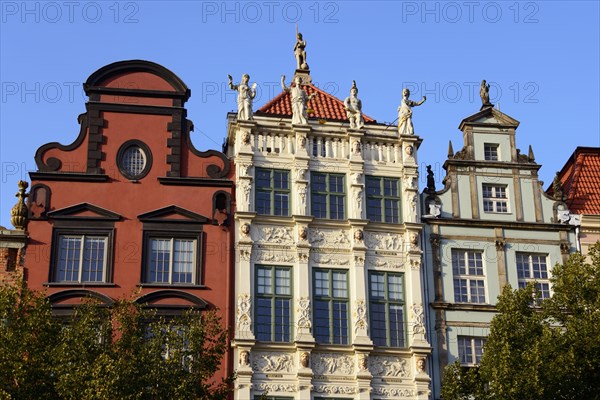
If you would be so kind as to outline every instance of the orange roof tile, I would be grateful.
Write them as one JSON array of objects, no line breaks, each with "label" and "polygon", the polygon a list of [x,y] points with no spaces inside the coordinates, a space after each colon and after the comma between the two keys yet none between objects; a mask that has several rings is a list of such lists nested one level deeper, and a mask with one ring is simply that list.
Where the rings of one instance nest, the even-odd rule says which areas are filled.
[{"label": "orange roof tile", "polygon": [[[343,101],[328,93],[310,84],[302,86],[309,95],[316,93],[318,94],[308,102],[308,115],[309,119],[321,119],[344,122],[348,120],[346,114]],[[290,92],[284,91],[278,95],[256,111],[255,115],[262,115],[284,117],[292,117]],[[365,123],[376,123],[376,120],[364,114],[363,115]]]},{"label": "orange roof tile", "polygon": [[[559,174],[567,201],[567,205],[571,212],[579,214],[600,214],[600,148],[588,147],[578,147],[562,169]],[[553,193],[551,184],[547,192]]]}]

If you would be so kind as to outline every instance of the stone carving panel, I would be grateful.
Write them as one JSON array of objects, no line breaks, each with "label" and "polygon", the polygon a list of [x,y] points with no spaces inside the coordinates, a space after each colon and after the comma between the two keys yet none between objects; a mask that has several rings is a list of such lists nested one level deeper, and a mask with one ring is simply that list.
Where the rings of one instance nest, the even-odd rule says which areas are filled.
[{"label": "stone carving panel", "polygon": [[380,258],[368,258],[368,266],[376,268],[394,269],[399,270],[404,270],[404,263],[399,260],[388,259]]},{"label": "stone carving panel", "polygon": [[298,318],[298,328],[304,328],[310,330],[312,326],[310,315],[310,299],[306,297],[302,297],[297,301],[298,307],[297,306]]},{"label": "stone carving panel", "polygon": [[355,321],[355,334],[360,330],[366,331],[368,327],[367,318],[367,308],[365,300],[360,299],[356,301],[355,316],[356,320]]},{"label": "stone carving panel", "polygon": [[251,299],[249,294],[241,294],[238,296],[237,309],[237,328],[239,332],[246,331],[250,331],[251,323],[251,318],[250,314],[251,306]]},{"label": "stone carving panel", "polygon": [[364,241],[366,245],[369,249],[375,249],[393,251],[398,251],[402,250],[403,241],[401,234],[390,233],[364,232]]},{"label": "stone carving panel", "polygon": [[393,356],[371,356],[369,359],[369,371],[375,376],[395,377],[404,378],[410,377],[410,371],[409,364],[406,359]]},{"label": "stone carving panel", "polygon": [[333,374],[338,375],[349,375],[354,373],[354,361],[353,357],[344,354],[326,353],[314,353],[311,358],[312,368],[315,374],[322,375],[328,374],[329,375]]},{"label": "stone carving panel", "polygon": [[353,394],[357,393],[357,389],[355,387],[351,386],[329,385],[314,385],[313,391],[317,393],[334,394]]},{"label": "stone carving panel", "polygon": [[373,394],[378,395],[389,397],[398,398],[407,398],[405,397],[412,398],[418,395],[416,390],[399,388],[391,387],[374,387],[372,391]]},{"label": "stone carving panel", "polygon": [[263,392],[273,393],[276,392],[295,392],[298,390],[298,386],[293,384],[266,383],[256,383],[252,385],[252,389]]},{"label": "stone carving panel", "polygon": [[309,241],[312,246],[319,247],[333,247],[337,248],[341,247],[345,248],[349,248],[351,243],[349,237],[348,233],[346,231],[327,229],[311,228],[309,232]]},{"label": "stone carving panel", "polygon": [[293,231],[291,227],[263,226],[257,226],[256,230],[254,231],[253,240],[259,242],[271,244],[291,244],[294,242],[293,235]]},{"label": "stone carving panel", "polygon": [[349,256],[340,254],[335,252],[320,252],[318,253],[312,253],[311,257],[312,257],[314,263],[320,264],[333,265],[350,265],[350,260]]},{"label": "stone carving panel", "polygon": [[281,262],[288,263],[295,262],[296,258],[295,254],[290,251],[283,251],[274,249],[272,250],[260,250],[255,253],[255,261],[264,262]]},{"label": "stone carving panel", "polygon": [[270,352],[262,353],[253,353],[253,370],[256,372],[262,372],[266,373],[275,372],[291,372],[293,369],[293,359],[292,355],[285,353],[278,353]]}]

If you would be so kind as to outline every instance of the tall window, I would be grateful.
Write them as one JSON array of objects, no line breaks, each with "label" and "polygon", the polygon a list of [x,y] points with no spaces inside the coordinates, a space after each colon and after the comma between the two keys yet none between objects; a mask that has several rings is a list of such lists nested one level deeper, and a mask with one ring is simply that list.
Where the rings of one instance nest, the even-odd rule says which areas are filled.
[{"label": "tall window", "polygon": [[382,272],[372,272],[369,274],[370,308],[371,336],[374,343],[379,346],[400,347],[405,347],[404,310],[404,301],[403,278],[401,274]]},{"label": "tall window", "polygon": [[392,178],[374,177],[368,176],[366,180],[367,200],[367,216],[370,221],[384,222],[389,223],[399,223],[399,206],[400,202],[399,187],[399,180]]},{"label": "tall window", "polygon": [[452,265],[454,285],[454,296],[455,302],[476,303],[485,303],[485,279],[483,270],[482,253],[477,251],[473,251],[458,249],[452,249]]},{"label": "tall window", "polygon": [[314,330],[315,338],[318,343],[343,344],[348,344],[349,303],[347,271],[327,269],[313,269],[314,282],[313,286],[314,300]]},{"label": "tall window", "polygon": [[343,174],[315,173],[311,173],[311,203],[312,215],[319,218],[337,219],[335,220],[345,219],[345,180]]},{"label": "tall window", "polygon": [[289,171],[264,169],[256,168],[256,210],[258,214],[268,215],[289,216],[290,191]]},{"label": "tall window", "polygon": [[508,203],[505,185],[499,185],[483,184],[482,188],[483,196],[483,203],[484,211],[487,212],[508,213]]},{"label": "tall window", "polygon": [[497,161],[499,160],[498,155],[498,144],[485,143],[484,146],[484,159],[490,161]]},{"label": "tall window", "polygon": [[145,283],[158,284],[193,284],[197,283],[197,258],[198,244],[197,239],[193,238],[155,237],[149,237],[147,245],[147,254],[145,270]]},{"label": "tall window", "polygon": [[90,235],[70,235],[58,235],[58,253],[56,261],[54,282],[70,282],[83,283],[106,282],[108,240],[108,236]]},{"label": "tall window", "polygon": [[257,266],[256,273],[256,294],[255,305],[256,309],[255,328],[256,339],[263,341],[286,342],[291,341],[291,325],[292,294],[291,271],[291,267]]},{"label": "tall window", "polygon": [[547,261],[547,255],[543,254],[523,253],[516,253],[516,258],[518,281],[519,288],[523,288],[530,282],[534,282],[539,292],[540,299],[545,299],[550,297],[550,286],[548,278]]},{"label": "tall window", "polygon": [[458,341],[459,355],[460,361],[463,366],[475,366],[479,364],[481,360],[483,353],[483,349],[486,339],[481,337],[458,336]]}]

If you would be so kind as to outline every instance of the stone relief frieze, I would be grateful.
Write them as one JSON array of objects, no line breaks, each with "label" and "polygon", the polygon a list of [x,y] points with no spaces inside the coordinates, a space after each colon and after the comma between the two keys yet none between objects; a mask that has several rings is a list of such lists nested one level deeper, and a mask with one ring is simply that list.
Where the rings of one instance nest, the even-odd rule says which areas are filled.
[{"label": "stone relief frieze", "polygon": [[417,391],[412,389],[407,389],[391,387],[375,387],[371,390],[373,394],[382,396],[398,398],[407,397],[411,398],[417,396]]},{"label": "stone relief frieze", "polygon": [[262,372],[266,373],[271,372],[291,372],[293,369],[293,359],[292,355],[286,353],[262,352],[253,353],[253,370],[256,372]]},{"label": "stone relief frieze", "polygon": [[326,374],[347,375],[354,373],[354,361],[353,357],[344,354],[326,353],[313,353],[313,357],[311,357],[312,368],[315,374],[322,375]]},{"label": "stone relief frieze", "polygon": [[378,249],[392,251],[401,251],[403,242],[400,234],[389,233],[364,232],[364,241],[366,245],[369,249]]},{"label": "stone relief frieze", "polygon": [[333,252],[331,253],[312,253],[311,257],[314,263],[320,264],[337,265],[350,265],[350,258],[346,255],[342,255],[338,253]]},{"label": "stone relief frieze", "polygon": [[309,231],[309,242],[312,246],[323,247],[349,247],[350,243],[349,235],[346,231],[329,229],[311,228]]},{"label": "stone relief frieze", "polygon": [[276,392],[295,392],[298,390],[298,386],[294,384],[290,384],[268,383],[256,383],[251,385],[252,389],[263,392],[273,393]]},{"label": "stone relief frieze", "polygon": [[254,240],[260,242],[271,244],[291,244],[294,242],[293,235],[293,231],[291,227],[258,226],[257,226],[253,236],[255,236]]},{"label": "stone relief frieze", "polygon": [[357,389],[355,387],[351,386],[329,385],[313,385],[313,391],[317,393],[336,394],[353,394],[357,393]]},{"label": "stone relief frieze", "polygon": [[391,260],[379,258],[368,258],[368,266],[376,268],[382,268],[402,270],[404,269],[404,263],[398,260]]},{"label": "stone relief frieze", "polygon": [[410,371],[407,360],[393,356],[371,356],[369,359],[369,370],[374,376],[397,377],[410,377]]},{"label": "stone relief frieze", "polygon": [[273,250],[260,250],[255,253],[254,259],[258,262],[283,262],[288,263],[295,262],[296,257],[290,250],[289,252]]}]

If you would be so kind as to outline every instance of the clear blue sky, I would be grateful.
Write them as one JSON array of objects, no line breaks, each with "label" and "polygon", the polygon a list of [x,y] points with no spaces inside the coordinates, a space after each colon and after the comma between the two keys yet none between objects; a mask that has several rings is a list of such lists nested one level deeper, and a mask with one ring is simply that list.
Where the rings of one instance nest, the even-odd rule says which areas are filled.
[{"label": "clear blue sky", "polygon": [[296,22],[307,41],[307,57],[314,83],[343,99],[356,79],[364,112],[382,122],[395,120],[403,86],[411,86],[415,100],[425,92],[429,100],[414,112],[415,131],[424,139],[419,154],[422,171],[420,186],[424,187],[424,165],[432,164],[441,188],[441,167],[446,157],[449,138],[457,151],[463,143],[457,127],[462,119],[480,110],[478,86],[482,78],[491,82],[491,100],[505,113],[520,121],[516,143],[524,152],[531,143],[546,187],[576,146],[600,146],[599,95],[600,15],[598,1],[482,1],[430,2],[292,1],[206,2],[184,1],[101,1],[43,2],[1,1],[0,64],[1,99],[0,154],[1,169],[0,224],[10,228],[10,212],[19,179],[28,179],[28,172],[36,168],[33,158],[37,148],[51,140],[70,145],[78,134],[77,115],[85,111],[81,84],[98,68],[119,60],[144,59],[160,63],[179,75],[191,89],[193,95],[187,105],[189,118],[195,123],[194,142],[199,149],[220,148],[226,133],[226,113],[235,108],[235,94],[225,89],[229,72],[237,82],[242,73],[249,73],[260,89],[255,109],[280,91],[277,85],[281,74],[292,77],[295,66],[293,51]]}]

